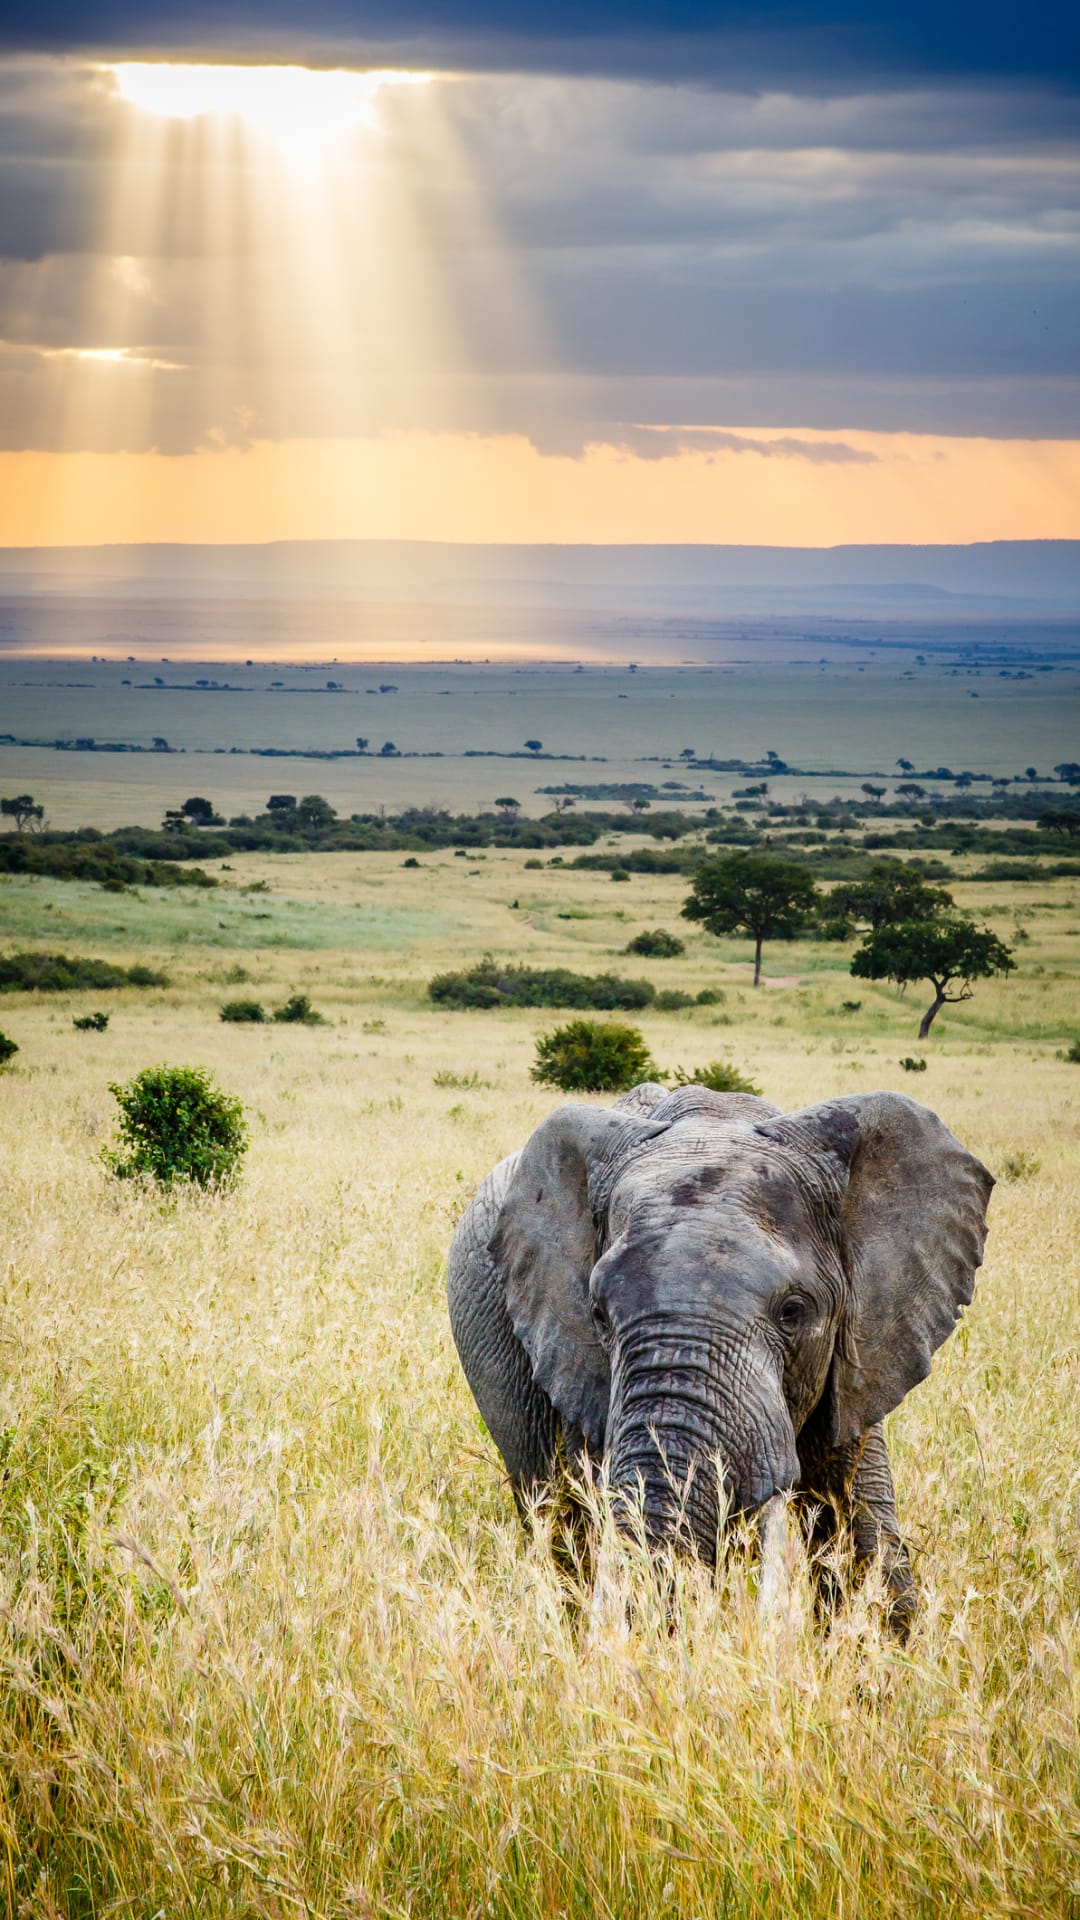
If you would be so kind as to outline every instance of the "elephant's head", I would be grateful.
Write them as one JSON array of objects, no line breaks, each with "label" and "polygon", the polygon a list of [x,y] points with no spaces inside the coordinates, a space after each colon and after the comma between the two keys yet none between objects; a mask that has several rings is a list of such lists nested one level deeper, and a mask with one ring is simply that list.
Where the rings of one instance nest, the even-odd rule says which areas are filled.
[{"label": "elephant's head", "polygon": [[519,1157],[491,1247],[504,1275],[508,1310],[537,1378],[569,1429],[605,1460],[614,1490],[641,1491],[650,1538],[670,1537],[682,1516],[698,1552],[711,1564],[724,1513],[748,1512],[800,1480],[799,1438],[811,1417],[822,1445],[842,1447],[880,1420],[929,1372],[931,1359],[969,1302],[983,1247],[991,1176],[932,1112],[906,1097],[885,1092],[838,1098],[788,1116],[758,1099],[688,1087],[672,1093],[641,1087],[616,1108],[565,1105],[540,1124]]}]

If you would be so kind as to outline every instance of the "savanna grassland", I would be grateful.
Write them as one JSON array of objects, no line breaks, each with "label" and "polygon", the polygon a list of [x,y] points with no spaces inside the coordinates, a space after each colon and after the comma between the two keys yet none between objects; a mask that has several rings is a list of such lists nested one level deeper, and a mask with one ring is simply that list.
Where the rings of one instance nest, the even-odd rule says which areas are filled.
[{"label": "savanna grassland", "polygon": [[[0,1024],[21,1049],[0,1080],[3,1184],[0,1275],[0,1909],[23,1916],[295,1916],[313,1920],[648,1917],[1080,1915],[1080,1146],[1080,1067],[1062,1057],[1080,1027],[1080,882],[953,888],[1015,947],[1019,971],[942,1014],[928,1043],[914,1040],[926,994],[850,980],[850,948],[813,941],[766,948],[767,987],[752,993],[747,942],[713,939],[677,919],[684,879],[526,868],[519,852],[459,860],[447,851],[404,870],[400,855],[235,857],[214,893],[157,897],[22,877],[0,883],[5,942],[165,966],[167,989],[0,998]],[[663,1068],[732,1059],[787,1109],[851,1090],[894,1087],[928,1102],[998,1175],[986,1264],[965,1323],[888,1426],[902,1523],[914,1546],[924,1611],[907,1647],[881,1637],[873,1580],[824,1635],[811,1616],[794,1547],[789,1595],[763,1614],[747,1556],[734,1552],[717,1580],[680,1568],[669,1631],[654,1586],[630,1563],[639,1603],[568,1604],[540,1538],[526,1539],[452,1349],[441,1276],[452,1227],[478,1179],[559,1100],[529,1081],[534,1039],[558,1014],[437,1012],[423,998],[427,978],[483,953],[647,977],[660,986],[720,989],[720,1004],[638,1021]],[[252,1143],[235,1192],[164,1196],[109,1178],[98,1157],[116,1118],[107,1083],[159,1062],[206,1065],[247,1107]],[[221,1025],[218,1005],[241,992],[274,1006],[299,989],[327,1016],[322,1028]],[[687,938],[684,958],[618,958],[631,934],[659,925]],[[71,1017],[99,1006],[112,1017],[103,1034],[74,1032]]]}]

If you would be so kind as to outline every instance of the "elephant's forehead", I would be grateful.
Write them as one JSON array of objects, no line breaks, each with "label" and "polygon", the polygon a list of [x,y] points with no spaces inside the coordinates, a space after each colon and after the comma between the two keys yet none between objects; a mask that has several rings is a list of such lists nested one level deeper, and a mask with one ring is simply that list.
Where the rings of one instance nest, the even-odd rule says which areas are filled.
[{"label": "elephant's forehead", "polygon": [[806,1203],[797,1176],[776,1143],[747,1124],[722,1126],[694,1118],[675,1125],[650,1142],[621,1171],[613,1189],[609,1213],[613,1231],[623,1231],[630,1217],[644,1215],[672,1226],[698,1212],[717,1214],[733,1206],[745,1220],[747,1213],[767,1230],[794,1231],[802,1222]]},{"label": "elephant's forehead", "polygon": [[651,1199],[670,1204],[672,1192],[691,1180],[703,1194],[737,1184],[762,1158],[762,1143],[750,1127],[733,1125],[723,1126],[693,1118],[676,1124],[646,1144],[620,1169],[613,1191],[613,1207],[627,1208]]}]

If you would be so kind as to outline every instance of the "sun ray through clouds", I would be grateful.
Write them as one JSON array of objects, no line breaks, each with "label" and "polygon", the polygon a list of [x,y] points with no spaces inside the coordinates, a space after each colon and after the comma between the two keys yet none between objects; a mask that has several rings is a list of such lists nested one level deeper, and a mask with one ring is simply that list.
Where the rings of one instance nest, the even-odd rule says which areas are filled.
[{"label": "sun ray through clouds", "polygon": [[[50,358],[51,442],[67,452],[119,451],[182,454],[240,449],[314,430],[316,437],[379,433],[390,393],[407,429],[410,391],[442,389],[444,412],[454,425],[454,382],[483,361],[473,336],[478,309],[451,292],[446,249],[470,249],[485,333],[501,328],[520,343],[535,337],[529,311],[448,114],[438,104],[453,79],[394,72],[320,72],[301,68],[188,65],[162,62],[98,66],[86,71],[86,84],[107,101],[110,125],[94,265],[71,292],[71,339],[40,350]],[[439,230],[448,197],[455,210],[453,233]],[[80,468],[73,464],[67,478],[78,489]]]}]

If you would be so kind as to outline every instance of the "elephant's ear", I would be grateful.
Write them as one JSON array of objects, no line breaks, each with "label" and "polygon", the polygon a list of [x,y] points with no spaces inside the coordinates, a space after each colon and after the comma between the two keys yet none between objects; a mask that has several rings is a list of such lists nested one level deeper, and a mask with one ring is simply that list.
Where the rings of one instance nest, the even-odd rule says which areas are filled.
[{"label": "elephant's ear", "polygon": [[993,1177],[931,1110],[903,1095],[881,1092],[838,1099],[789,1117],[787,1123],[811,1127],[823,1149],[848,1161],[848,1181],[840,1212],[841,1254],[848,1281],[847,1306],[831,1369],[832,1439],[842,1445],[863,1433],[899,1404],[909,1390],[929,1374],[932,1355],[951,1333],[973,1295],[974,1275],[982,1260]]},{"label": "elephant's ear", "polygon": [[631,1114],[583,1105],[562,1106],[539,1125],[519,1155],[489,1248],[503,1281],[507,1307],[514,1331],[528,1355],[534,1377],[564,1419],[598,1449],[603,1445],[610,1385],[608,1359],[592,1319],[588,1282],[598,1254],[594,1199],[605,1168],[631,1137],[647,1137],[659,1129]]}]

